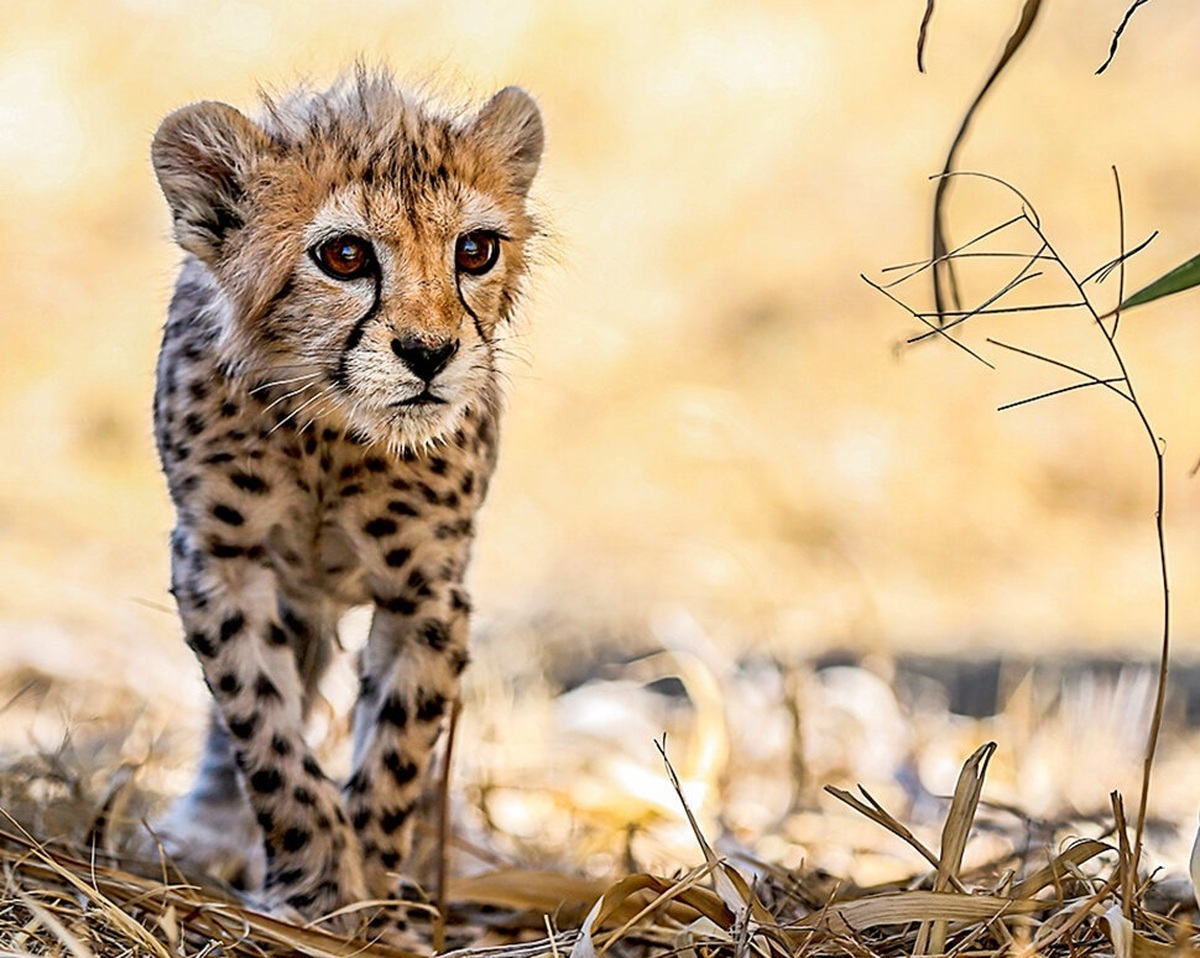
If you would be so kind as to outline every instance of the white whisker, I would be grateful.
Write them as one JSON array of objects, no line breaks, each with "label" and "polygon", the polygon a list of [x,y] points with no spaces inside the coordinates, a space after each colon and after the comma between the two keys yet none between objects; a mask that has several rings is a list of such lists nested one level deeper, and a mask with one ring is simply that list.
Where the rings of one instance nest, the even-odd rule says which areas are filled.
[{"label": "white whisker", "polygon": [[302,393],[314,385],[311,383],[307,383],[294,390],[279,397],[263,408],[262,412],[265,414],[278,405],[286,400]]},{"label": "white whisker", "polygon": [[269,436],[286,423],[294,419],[300,412],[320,399],[331,391],[333,387],[330,386],[311,397],[294,410],[291,411],[269,430],[267,435]]}]

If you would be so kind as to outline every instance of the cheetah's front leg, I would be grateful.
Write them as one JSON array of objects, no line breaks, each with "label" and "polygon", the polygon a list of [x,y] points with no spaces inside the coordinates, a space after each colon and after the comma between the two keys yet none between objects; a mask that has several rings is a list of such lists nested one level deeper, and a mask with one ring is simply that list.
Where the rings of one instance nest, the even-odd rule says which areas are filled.
[{"label": "cheetah's front leg", "polygon": [[288,635],[279,621],[278,591],[273,570],[245,556],[205,552],[182,530],[176,533],[172,572],[173,586],[190,647],[195,652],[228,732],[247,797],[263,832],[267,867],[264,891],[268,906],[293,908],[314,918],[365,895],[358,840],[350,826],[337,787],[325,776],[303,738],[304,687]]},{"label": "cheetah's front leg", "polygon": [[361,843],[367,888],[373,896],[388,897],[395,894],[394,871],[409,850],[413,811],[420,797],[424,775],[445,714],[458,696],[461,674],[467,662],[467,602],[459,586],[451,581],[437,590],[420,581],[416,588],[377,606],[361,665],[361,690],[354,717],[355,746],[354,771],[346,785],[347,806]]}]

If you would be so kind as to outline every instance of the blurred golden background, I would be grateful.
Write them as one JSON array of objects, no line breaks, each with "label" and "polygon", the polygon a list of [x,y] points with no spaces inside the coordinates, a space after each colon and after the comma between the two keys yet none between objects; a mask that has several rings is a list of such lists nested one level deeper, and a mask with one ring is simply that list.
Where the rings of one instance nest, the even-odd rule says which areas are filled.
[{"label": "blurred golden background", "polygon": [[[750,651],[794,661],[823,651],[1157,655],[1159,614],[1151,457],[1129,409],[1098,389],[999,414],[995,406],[1062,382],[1037,364],[993,351],[994,373],[938,342],[896,354],[915,324],[857,277],[927,253],[932,184],[958,120],[1015,21],[1019,3],[939,3],[921,76],[914,52],[921,2],[492,3],[75,2],[5,3],[0,21],[0,337],[0,667],[112,681],[149,701],[199,711],[203,693],[166,595],[169,507],[153,451],[149,415],[155,350],[179,257],[148,161],[148,142],[163,115],[192,99],[219,99],[253,110],[258,90],[328,82],[356,56],[468,99],[517,82],[540,99],[550,139],[536,190],[556,236],[523,316],[498,480],[483,514],[473,571],[483,667],[515,633],[532,646],[693,629],[732,659]],[[1126,0],[1055,0],[978,116],[960,163],[1011,180],[1036,204],[1061,253],[1084,275],[1118,252],[1111,164],[1121,169],[1131,244],[1156,228],[1163,235],[1129,267],[1130,287],[1148,281],[1200,249],[1200,128],[1195,121],[1200,11],[1192,2],[1161,0],[1137,12],[1111,69],[1095,77]],[[1180,654],[1200,651],[1200,482],[1189,475],[1200,454],[1200,298],[1185,296],[1140,310],[1123,321],[1122,346],[1148,413],[1167,446],[1167,516]],[[986,334],[1020,343],[1045,336],[1065,359],[1094,333],[1077,315],[995,318],[964,337],[982,350]],[[1016,212],[1000,191],[964,184],[954,189],[954,238]]]}]

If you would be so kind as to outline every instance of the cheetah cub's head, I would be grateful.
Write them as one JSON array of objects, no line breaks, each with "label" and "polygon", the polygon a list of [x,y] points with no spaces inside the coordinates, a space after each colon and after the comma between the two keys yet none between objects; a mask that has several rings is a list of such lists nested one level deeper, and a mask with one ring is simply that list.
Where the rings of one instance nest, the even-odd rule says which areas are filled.
[{"label": "cheetah cub's head", "polygon": [[496,345],[516,301],[527,267],[527,245],[537,228],[525,201],[543,150],[543,125],[535,102],[519,88],[505,88],[473,114],[446,115],[396,88],[387,76],[360,73],[324,93],[301,93],[267,105],[257,122],[224,103],[198,102],[167,117],[154,138],[152,156],[159,183],[170,205],[178,244],[205,265],[222,294],[216,348],[231,373],[284,387],[297,424],[330,420],[398,448],[418,446],[450,435],[467,409],[494,401]]}]

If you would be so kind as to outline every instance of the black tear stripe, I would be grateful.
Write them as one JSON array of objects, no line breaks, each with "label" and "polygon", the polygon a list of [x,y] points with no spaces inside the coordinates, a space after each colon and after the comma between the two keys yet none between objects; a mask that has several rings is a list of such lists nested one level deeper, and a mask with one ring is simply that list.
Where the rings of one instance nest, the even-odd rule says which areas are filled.
[{"label": "black tear stripe", "polygon": [[343,388],[348,385],[346,373],[346,363],[349,351],[356,347],[361,341],[366,326],[380,310],[382,295],[382,275],[377,272],[374,278],[374,285],[373,302],[364,315],[357,321],[347,337],[338,361],[337,367],[332,378],[335,384]]},{"label": "black tear stripe", "polygon": [[471,308],[467,302],[462,290],[461,275],[456,273],[455,282],[457,295],[461,305],[466,312],[471,318],[478,336],[485,345],[491,345],[483,330],[478,316]]}]

